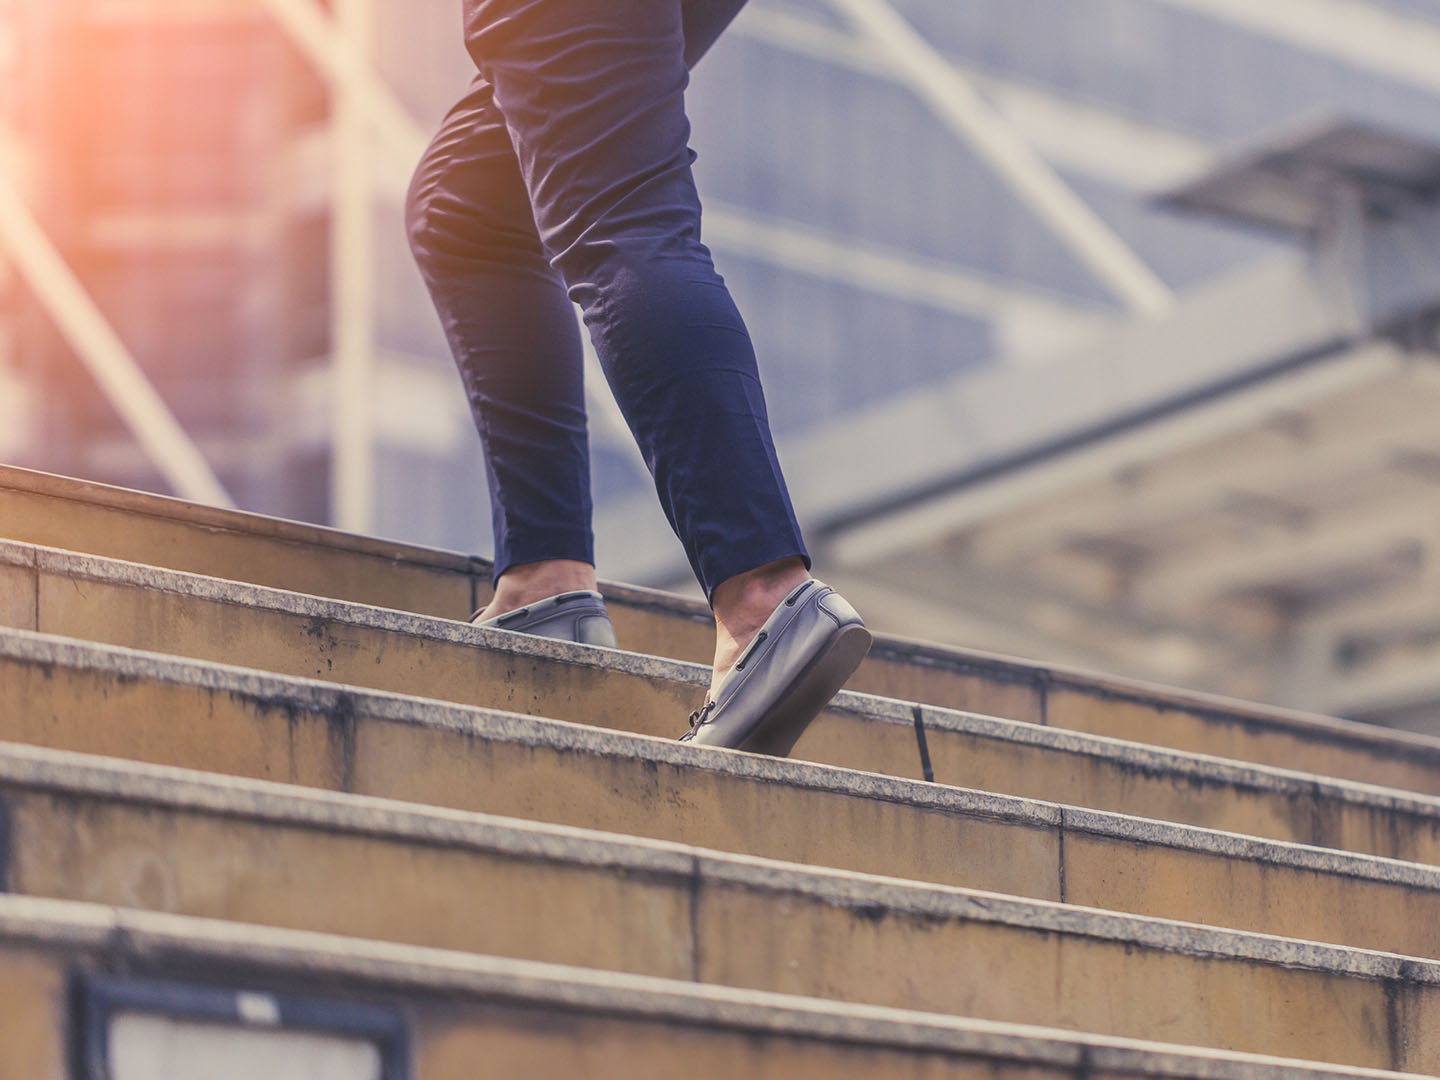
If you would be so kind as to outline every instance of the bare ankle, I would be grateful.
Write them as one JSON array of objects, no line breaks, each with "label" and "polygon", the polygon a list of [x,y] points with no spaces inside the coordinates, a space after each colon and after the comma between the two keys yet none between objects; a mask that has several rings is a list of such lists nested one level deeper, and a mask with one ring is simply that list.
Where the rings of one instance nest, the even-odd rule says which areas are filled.
[{"label": "bare ankle", "polygon": [[763,608],[768,615],[785,595],[808,579],[808,573],[801,558],[792,557],[767,564],[729,579],[718,586],[712,594],[712,605],[718,622],[749,621],[756,611]]},{"label": "bare ankle", "polygon": [[712,690],[777,607],[789,593],[807,580],[809,575],[802,560],[796,557],[774,562],[727,580],[715,589],[712,595],[712,604],[717,624],[717,639]]},{"label": "bare ankle", "polygon": [[545,560],[514,566],[505,572],[496,584],[494,597],[477,618],[482,620],[495,617],[537,601],[566,592],[581,591],[595,591],[597,587],[595,568],[589,564],[573,560]]}]

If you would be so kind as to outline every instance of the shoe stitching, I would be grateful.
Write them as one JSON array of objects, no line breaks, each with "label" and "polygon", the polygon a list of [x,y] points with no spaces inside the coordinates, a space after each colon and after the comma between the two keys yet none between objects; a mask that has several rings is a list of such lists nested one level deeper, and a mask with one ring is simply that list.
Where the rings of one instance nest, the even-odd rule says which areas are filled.
[{"label": "shoe stitching", "polygon": [[[774,642],[778,640],[781,634],[790,627],[804,609],[805,604],[799,604],[792,611],[789,618],[784,620],[782,625],[776,627],[774,633],[770,638],[770,648],[774,649]],[[753,664],[734,685],[729,691],[726,700],[726,705],[733,699],[752,677],[756,668]],[[823,593],[811,594],[817,596],[823,595]],[[759,659],[758,653],[754,659]]]}]

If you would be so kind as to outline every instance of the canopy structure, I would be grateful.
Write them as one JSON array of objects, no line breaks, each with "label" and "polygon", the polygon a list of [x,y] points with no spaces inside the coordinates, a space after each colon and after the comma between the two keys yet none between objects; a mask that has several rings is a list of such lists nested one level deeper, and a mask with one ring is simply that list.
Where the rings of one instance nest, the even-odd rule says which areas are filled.
[{"label": "canopy structure", "polygon": [[[957,386],[949,400],[911,403],[912,419],[949,407],[954,417],[952,438],[932,443],[934,470],[910,476],[909,492],[818,517],[834,556],[879,612],[976,645],[1066,656],[1073,661],[1346,715],[1424,726],[1440,722],[1440,369],[1435,325],[1440,303],[1440,143],[1358,122],[1332,119],[1250,145],[1160,199],[1169,208],[1290,235],[1302,245],[1296,256],[1246,270],[1183,302],[1170,316],[1108,333],[1083,352],[986,388]],[[906,431],[907,419],[891,414],[883,427]],[[1104,414],[1101,400],[1124,408]]]}]

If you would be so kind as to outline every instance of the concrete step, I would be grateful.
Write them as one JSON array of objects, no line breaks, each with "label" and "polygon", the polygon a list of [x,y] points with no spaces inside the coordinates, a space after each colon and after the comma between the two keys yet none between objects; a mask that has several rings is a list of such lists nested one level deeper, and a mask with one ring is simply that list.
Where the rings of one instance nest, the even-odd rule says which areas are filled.
[{"label": "concrete step", "polygon": [[[1400,1080],[1401,1074],[1166,1045],[666,980],[75,903],[0,896],[0,1076],[39,1079],[66,1076],[81,1018],[75,1014],[73,987],[88,976],[104,976],[121,985],[194,984],[200,971],[208,989],[235,993],[234,1015],[255,1015],[257,1004],[282,1013],[294,999],[317,994],[333,1009],[393,1010],[404,1026],[411,1072],[418,1080],[474,1080],[477,1060],[494,1076],[592,1077],[796,1080],[862,1075],[873,1080],[912,1080],[943,1075],[961,1080],[1137,1080],[1337,1080],[1343,1076]],[[1416,1054],[1396,1043],[1391,1057],[1398,1062]]]},{"label": "concrete step", "polygon": [[[0,747],[0,796],[7,820],[5,886],[15,894],[116,905],[737,987],[1361,1066],[1436,1072],[1440,1059],[1440,962],[739,856],[661,842],[16,746]],[[1412,920],[1440,923],[1421,903]],[[1437,891],[1409,886],[1416,899]]]},{"label": "concrete step", "polygon": [[[708,672],[697,665],[558,643],[440,620],[24,545],[0,543],[0,577],[9,574],[11,607],[0,611],[0,623],[78,638],[360,687],[441,699],[659,736],[678,736],[686,712],[702,698]],[[921,774],[917,718],[937,782],[1284,840],[1440,864],[1440,834],[1430,801],[1275,769],[1267,769],[1030,724],[845,693],[797,746],[797,757],[896,777]],[[20,716],[55,688],[20,683],[9,680],[13,715]],[[89,692],[101,701],[115,692],[104,676]]]},{"label": "concrete step", "polygon": [[[1174,748],[1440,795],[1440,740],[969,651],[936,647],[883,636],[849,686],[860,691]],[[15,469],[0,468],[0,537],[421,614],[459,620],[488,598],[490,566],[485,560],[369,538]],[[648,590],[606,584],[621,644],[636,652],[698,662],[712,655],[711,625],[704,605]]]},{"label": "concrete step", "polygon": [[[1289,844],[823,766],[727,752],[528,717],[360,691],[10,631],[0,635],[0,710],[0,737],[55,749],[100,752],[136,760],[683,843],[720,851],[1354,946],[1440,958],[1440,872],[1438,868]],[[186,717],[185,724],[156,725],[155,717]],[[1429,800],[1431,822],[1440,821],[1440,800]]]}]

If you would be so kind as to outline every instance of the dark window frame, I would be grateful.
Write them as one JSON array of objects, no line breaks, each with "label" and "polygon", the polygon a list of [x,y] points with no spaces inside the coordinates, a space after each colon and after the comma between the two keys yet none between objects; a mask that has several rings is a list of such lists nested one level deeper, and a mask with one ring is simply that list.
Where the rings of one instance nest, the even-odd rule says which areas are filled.
[{"label": "dark window frame", "polygon": [[[111,1080],[110,1055],[110,1021],[121,1013],[140,1013],[192,1021],[228,1024],[247,1030],[301,1032],[363,1039],[376,1045],[380,1054],[382,1080],[411,1080],[409,1024],[396,1007],[243,985],[221,986],[164,979],[80,971],[73,977],[75,1034],[75,1075],[81,1080]],[[274,1005],[279,1020],[274,1023],[257,1022],[246,1015],[241,1003],[249,995],[261,996]]]}]

